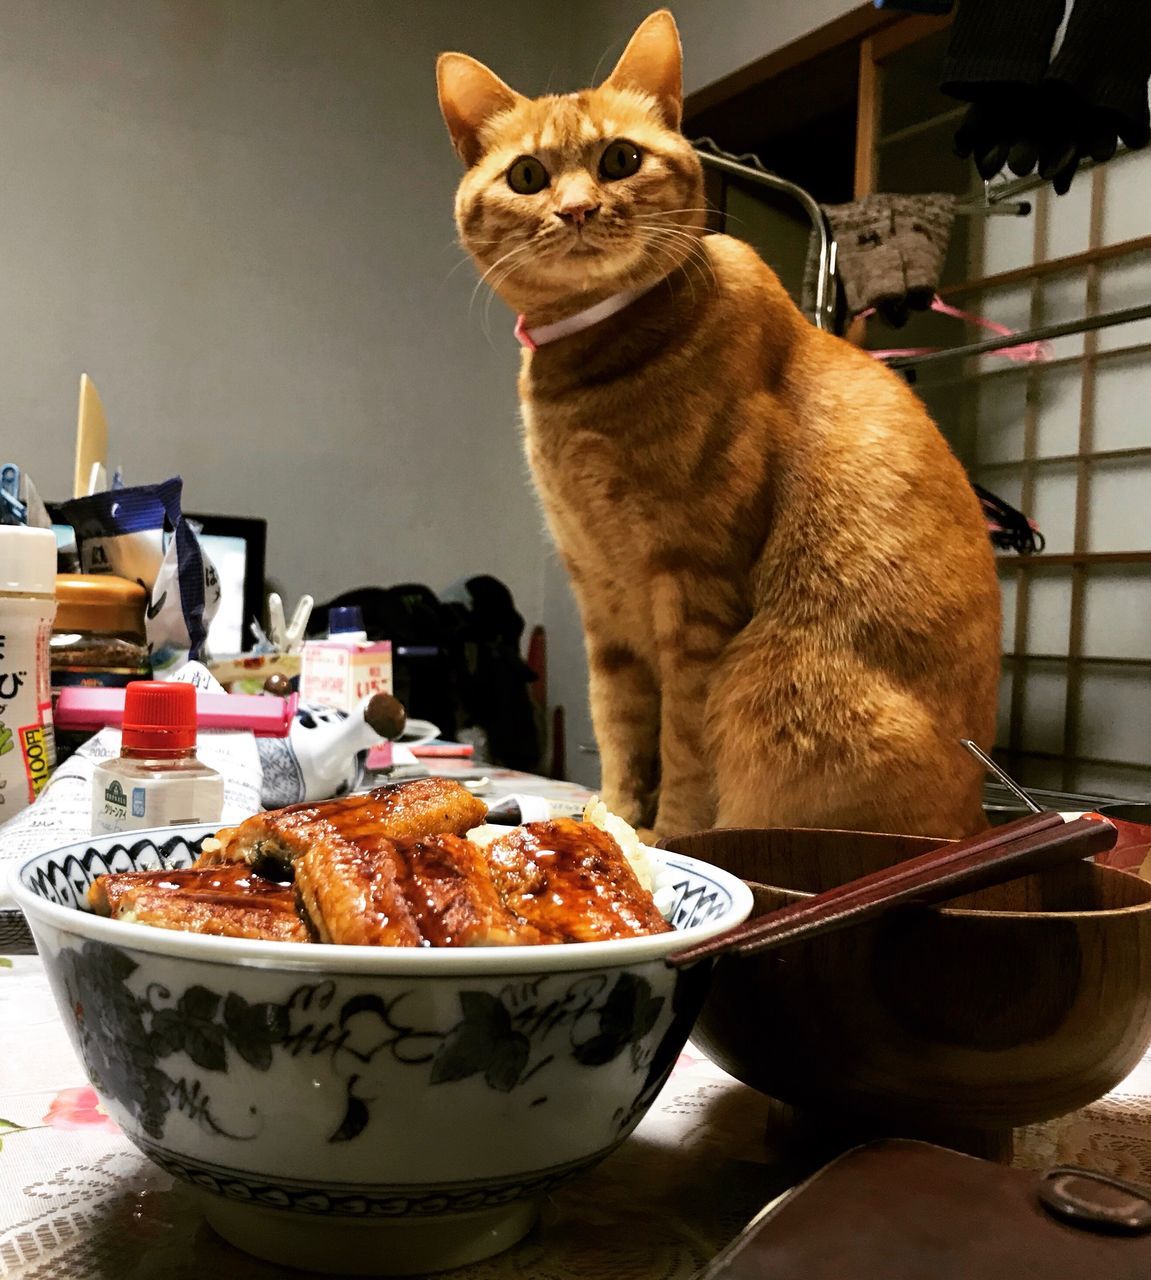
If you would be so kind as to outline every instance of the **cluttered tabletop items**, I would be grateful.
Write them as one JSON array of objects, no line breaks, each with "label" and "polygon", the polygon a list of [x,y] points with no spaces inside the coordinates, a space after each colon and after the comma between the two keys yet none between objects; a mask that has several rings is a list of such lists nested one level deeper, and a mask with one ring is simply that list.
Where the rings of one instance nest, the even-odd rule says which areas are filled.
[{"label": "cluttered tabletop items", "polygon": [[854,832],[786,830],[706,831],[650,844],[583,787],[506,764],[483,737],[458,742],[396,699],[399,649],[369,636],[355,607],[334,606],[317,636],[308,595],[289,614],[273,592],[254,649],[210,657],[209,627],[225,593],[201,527],[181,514],[179,483],[107,489],[106,428],[94,386],[83,380],[75,497],[48,510],[16,467],[3,468],[0,686],[0,1275],[37,1280],[363,1274],[661,1280],[821,1277],[912,1276],[943,1229],[957,1276],[999,1278],[1024,1258],[1057,1256],[1068,1277],[1151,1275],[1151,1012],[1151,830],[1117,819],[1044,810],[958,842]]}]

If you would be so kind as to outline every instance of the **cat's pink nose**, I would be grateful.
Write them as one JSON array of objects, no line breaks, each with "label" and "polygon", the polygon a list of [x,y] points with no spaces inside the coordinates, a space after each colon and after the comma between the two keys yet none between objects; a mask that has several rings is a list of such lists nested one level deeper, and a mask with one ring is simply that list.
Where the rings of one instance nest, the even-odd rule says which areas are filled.
[{"label": "cat's pink nose", "polygon": [[564,202],[560,207],[555,210],[555,216],[567,224],[580,228],[599,211],[600,206],[587,199],[573,199]]}]

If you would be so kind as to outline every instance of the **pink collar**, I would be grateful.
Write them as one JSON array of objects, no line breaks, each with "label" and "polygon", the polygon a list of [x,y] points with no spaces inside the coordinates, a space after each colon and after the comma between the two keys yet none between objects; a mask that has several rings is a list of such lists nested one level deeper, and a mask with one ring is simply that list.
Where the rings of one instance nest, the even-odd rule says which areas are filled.
[{"label": "pink collar", "polygon": [[521,313],[517,318],[514,334],[521,345],[534,352],[540,347],[584,330],[621,311],[656,286],[653,284],[621,291],[586,309],[551,324],[541,326],[529,331],[525,325],[525,316]]}]

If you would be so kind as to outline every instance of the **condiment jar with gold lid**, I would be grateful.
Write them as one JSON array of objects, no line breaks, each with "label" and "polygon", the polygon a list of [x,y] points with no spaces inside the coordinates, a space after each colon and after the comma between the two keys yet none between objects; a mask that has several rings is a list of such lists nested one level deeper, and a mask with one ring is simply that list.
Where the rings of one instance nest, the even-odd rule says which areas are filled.
[{"label": "condiment jar with gold lid", "polygon": [[[152,676],[145,631],[146,590],[140,584],[111,575],[60,574],[56,576],[57,610],[49,646],[52,704],[65,686],[118,687]],[[79,732],[56,729],[56,757],[63,762],[90,736],[90,731]]]},{"label": "condiment jar with gold lid", "polygon": [[57,610],[50,645],[52,695],[65,686],[122,687],[133,681],[150,678],[151,670],[145,631],[146,590],[141,584],[110,575],[66,574],[56,576]]}]

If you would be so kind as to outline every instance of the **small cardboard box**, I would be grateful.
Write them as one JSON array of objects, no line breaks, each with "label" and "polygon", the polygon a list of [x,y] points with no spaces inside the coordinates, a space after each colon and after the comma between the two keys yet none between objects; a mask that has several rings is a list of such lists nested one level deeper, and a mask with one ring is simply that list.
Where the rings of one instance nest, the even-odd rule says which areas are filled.
[{"label": "small cardboard box", "polygon": [[351,712],[367,697],[379,692],[392,693],[392,647],[390,642],[350,642],[331,640],[307,642],[303,647],[299,685],[301,701]]}]

